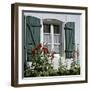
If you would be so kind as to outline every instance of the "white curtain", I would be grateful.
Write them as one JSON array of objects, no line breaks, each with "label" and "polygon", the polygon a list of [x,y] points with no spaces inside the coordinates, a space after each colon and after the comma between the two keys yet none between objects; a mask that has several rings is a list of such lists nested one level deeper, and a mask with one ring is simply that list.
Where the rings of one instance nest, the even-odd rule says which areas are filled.
[{"label": "white curtain", "polygon": [[50,53],[51,50],[51,34],[48,34],[44,33],[44,42],[48,43],[47,44],[47,46]]}]

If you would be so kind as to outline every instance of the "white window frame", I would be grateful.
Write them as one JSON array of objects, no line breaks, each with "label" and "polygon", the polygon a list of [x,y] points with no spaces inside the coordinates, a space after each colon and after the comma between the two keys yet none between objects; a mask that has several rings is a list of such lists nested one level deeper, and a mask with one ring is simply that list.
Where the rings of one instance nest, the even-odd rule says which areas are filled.
[{"label": "white window frame", "polygon": [[[52,24],[50,24],[50,30],[51,34],[50,32],[51,36],[51,51],[54,51],[54,43],[55,45],[54,40],[54,25]],[[44,39],[44,32],[43,23],[43,19],[41,19],[41,23],[42,27],[41,26],[41,30],[40,34],[41,32],[40,36],[41,38],[40,39],[40,43],[42,43],[43,45]],[[59,55],[59,53],[55,53],[58,55]],[[61,25],[63,26],[63,24]],[[62,28],[63,31],[63,27]],[[62,34],[61,32],[60,34]],[[60,42],[59,44],[61,44]],[[57,43],[56,42],[56,44],[57,44]],[[63,43],[63,45],[64,45],[64,44]]]}]

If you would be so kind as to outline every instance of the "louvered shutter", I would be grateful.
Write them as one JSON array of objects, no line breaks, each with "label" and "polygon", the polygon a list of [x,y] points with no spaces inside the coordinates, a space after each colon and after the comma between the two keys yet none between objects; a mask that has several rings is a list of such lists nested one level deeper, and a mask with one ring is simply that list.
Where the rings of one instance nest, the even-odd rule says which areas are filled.
[{"label": "louvered shutter", "polygon": [[73,57],[72,53],[73,55],[73,51],[75,47],[75,23],[73,22],[67,22],[65,25],[65,29],[64,27],[65,31],[65,50],[66,58],[72,58]]},{"label": "louvered shutter", "polygon": [[26,53],[27,61],[31,61],[31,51],[36,45],[40,43],[40,27],[41,27],[40,23],[40,19],[32,16],[26,16],[26,49],[27,53],[26,51],[27,55]]}]

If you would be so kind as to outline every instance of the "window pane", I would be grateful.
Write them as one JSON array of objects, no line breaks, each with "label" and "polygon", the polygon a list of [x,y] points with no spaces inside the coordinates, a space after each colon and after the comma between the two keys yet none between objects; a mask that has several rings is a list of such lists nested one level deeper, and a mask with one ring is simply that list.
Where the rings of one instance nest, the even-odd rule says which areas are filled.
[{"label": "window pane", "polygon": [[54,35],[54,43],[60,43],[60,35]]},{"label": "window pane", "polygon": [[44,42],[49,43],[51,43],[51,34],[44,34]]},{"label": "window pane", "polygon": [[44,33],[50,33],[50,25],[49,24],[45,24],[43,25],[44,31]]},{"label": "window pane", "polygon": [[60,49],[61,41],[61,36],[60,29],[61,31],[60,26],[61,25],[53,25],[54,31],[54,51],[58,54],[60,53],[61,47]]},{"label": "window pane", "polygon": [[60,32],[59,25],[54,25],[54,34],[59,34]]}]

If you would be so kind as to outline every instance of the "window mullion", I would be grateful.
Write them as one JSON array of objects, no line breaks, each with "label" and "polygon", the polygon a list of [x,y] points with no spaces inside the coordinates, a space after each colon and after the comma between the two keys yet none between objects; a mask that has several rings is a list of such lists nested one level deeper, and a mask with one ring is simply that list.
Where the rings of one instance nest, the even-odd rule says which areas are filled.
[{"label": "window mullion", "polygon": [[51,24],[50,28],[51,32],[51,50],[55,49],[54,48],[54,26]]}]

